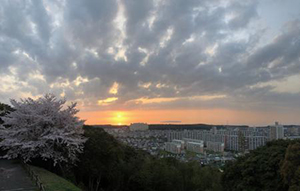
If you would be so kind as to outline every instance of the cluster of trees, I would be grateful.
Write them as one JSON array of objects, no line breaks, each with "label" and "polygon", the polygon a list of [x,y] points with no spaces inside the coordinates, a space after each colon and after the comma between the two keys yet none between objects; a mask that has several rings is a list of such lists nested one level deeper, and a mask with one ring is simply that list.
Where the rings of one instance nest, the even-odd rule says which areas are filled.
[{"label": "cluster of trees", "polygon": [[84,151],[80,156],[80,161],[74,171],[77,183],[81,183],[86,186],[89,190],[117,190],[130,191],[135,190],[160,191],[165,191],[169,190],[176,191],[193,191],[197,190],[201,191],[208,190],[214,191],[221,190],[220,180],[221,174],[218,169],[211,167],[200,167],[199,163],[190,162],[184,163],[172,158],[158,159],[142,151],[138,151],[132,148],[122,144],[101,129],[97,129],[92,127],[87,127],[85,130],[85,136],[89,138],[85,144]]},{"label": "cluster of trees", "polygon": [[259,191],[263,190],[268,191],[300,191],[300,140],[278,140],[276,141],[269,142],[264,146],[259,148],[243,156],[239,157],[236,161],[229,163],[225,166],[224,172],[222,176],[222,186],[224,191],[240,191],[244,190]]}]

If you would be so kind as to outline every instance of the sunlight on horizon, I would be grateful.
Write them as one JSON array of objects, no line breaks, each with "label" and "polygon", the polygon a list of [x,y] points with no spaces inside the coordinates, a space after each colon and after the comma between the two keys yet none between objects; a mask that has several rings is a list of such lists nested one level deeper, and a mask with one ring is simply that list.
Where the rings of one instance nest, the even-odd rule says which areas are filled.
[{"label": "sunlight on horizon", "polygon": [[279,121],[286,124],[293,123],[298,123],[295,119],[297,113],[292,114],[288,113],[272,112],[264,111],[259,112],[245,111],[240,110],[240,111],[220,109],[204,109],[200,110],[145,110],[111,111],[83,111],[79,112],[78,116],[83,119],[87,119],[86,124],[93,125],[99,124],[124,125],[129,125],[132,123],[144,123],[153,124],[164,123],[174,121],[178,121],[182,124],[207,124],[224,125],[228,124],[233,125],[269,125],[274,123],[274,121]]},{"label": "sunlight on horizon", "polygon": [[122,112],[118,111],[116,113],[115,111],[111,120],[112,122],[110,123],[117,125],[126,125],[128,123],[128,119],[129,119],[126,114],[126,112]]}]

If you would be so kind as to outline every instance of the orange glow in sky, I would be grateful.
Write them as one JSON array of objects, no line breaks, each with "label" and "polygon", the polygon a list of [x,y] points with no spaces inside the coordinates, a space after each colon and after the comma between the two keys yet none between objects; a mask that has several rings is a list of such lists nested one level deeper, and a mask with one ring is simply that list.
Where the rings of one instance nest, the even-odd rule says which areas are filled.
[{"label": "orange glow in sky", "polygon": [[98,111],[94,111],[92,112],[81,112],[79,113],[79,117],[86,120],[86,124],[104,124],[123,125],[129,124],[131,123],[129,115],[131,114],[130,112],[120,111],[108,111],[102,112],[104,111],[96,112]]},{"label": "orange glow in sky", "polygon": [[240,111],[221,109],[204,109],[202,110],[141,110],[119,111],[101,111],[85,112],[81,112],[77,115],[82,119],[88,120],[85,122],[90,125],[97,124],[104,124],[123,125],[127,125],[131,123],[143,122],[151,124],[164,123],[168,123],[168,121],[181,121],[181,123],[196,123],[217,124],[221,125],[230,124],[261,125],[268,125],[272,124],[276,121],[279,121],[284,124],[295,123],[297,124],[299,122],[298,118],[297,113],[291,114],[291,113],[254,111]]}]

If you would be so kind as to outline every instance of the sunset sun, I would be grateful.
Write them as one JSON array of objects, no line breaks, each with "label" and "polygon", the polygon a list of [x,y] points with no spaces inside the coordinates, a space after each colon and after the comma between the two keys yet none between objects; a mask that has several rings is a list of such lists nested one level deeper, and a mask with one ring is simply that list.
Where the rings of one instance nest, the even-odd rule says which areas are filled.
[{"label": "sunset sun", "polygon": [[113,114],[113,120],[114,124],[121,125],[122,125],[126,124],[127,120],[126,113],[124,112],[117,112]]}]

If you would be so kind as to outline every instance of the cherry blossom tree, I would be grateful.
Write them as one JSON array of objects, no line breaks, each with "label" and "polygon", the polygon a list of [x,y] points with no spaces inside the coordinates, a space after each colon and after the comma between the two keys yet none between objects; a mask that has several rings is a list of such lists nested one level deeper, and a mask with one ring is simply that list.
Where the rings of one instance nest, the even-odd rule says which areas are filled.
[{"label": "cherry blossom tree", "polygon": [[4,139],[0,143],[0,147],[5,150],[7,150],[7,154],[2,158],[12,159],[19,158],[25,162],[27,162],[35,158],[40,158],[44,160],[52,160],[54,165],[63,163],[70,164],[74,164],[78,159],[77,154],[83,152],[83,145],[86,140],[83,136],[83,128],[84,121],[75,116],[77,114],[76,103],[72,103],[70,106],[65,106],[66,100],[57,98],[51,94],[46,94],[45,96],[35,100],[29,98],[18,101],[12,99],[10,104],[14,107],[14,111],[1,118],[4,122],[3,126],[0,129],[0,138]]}]

